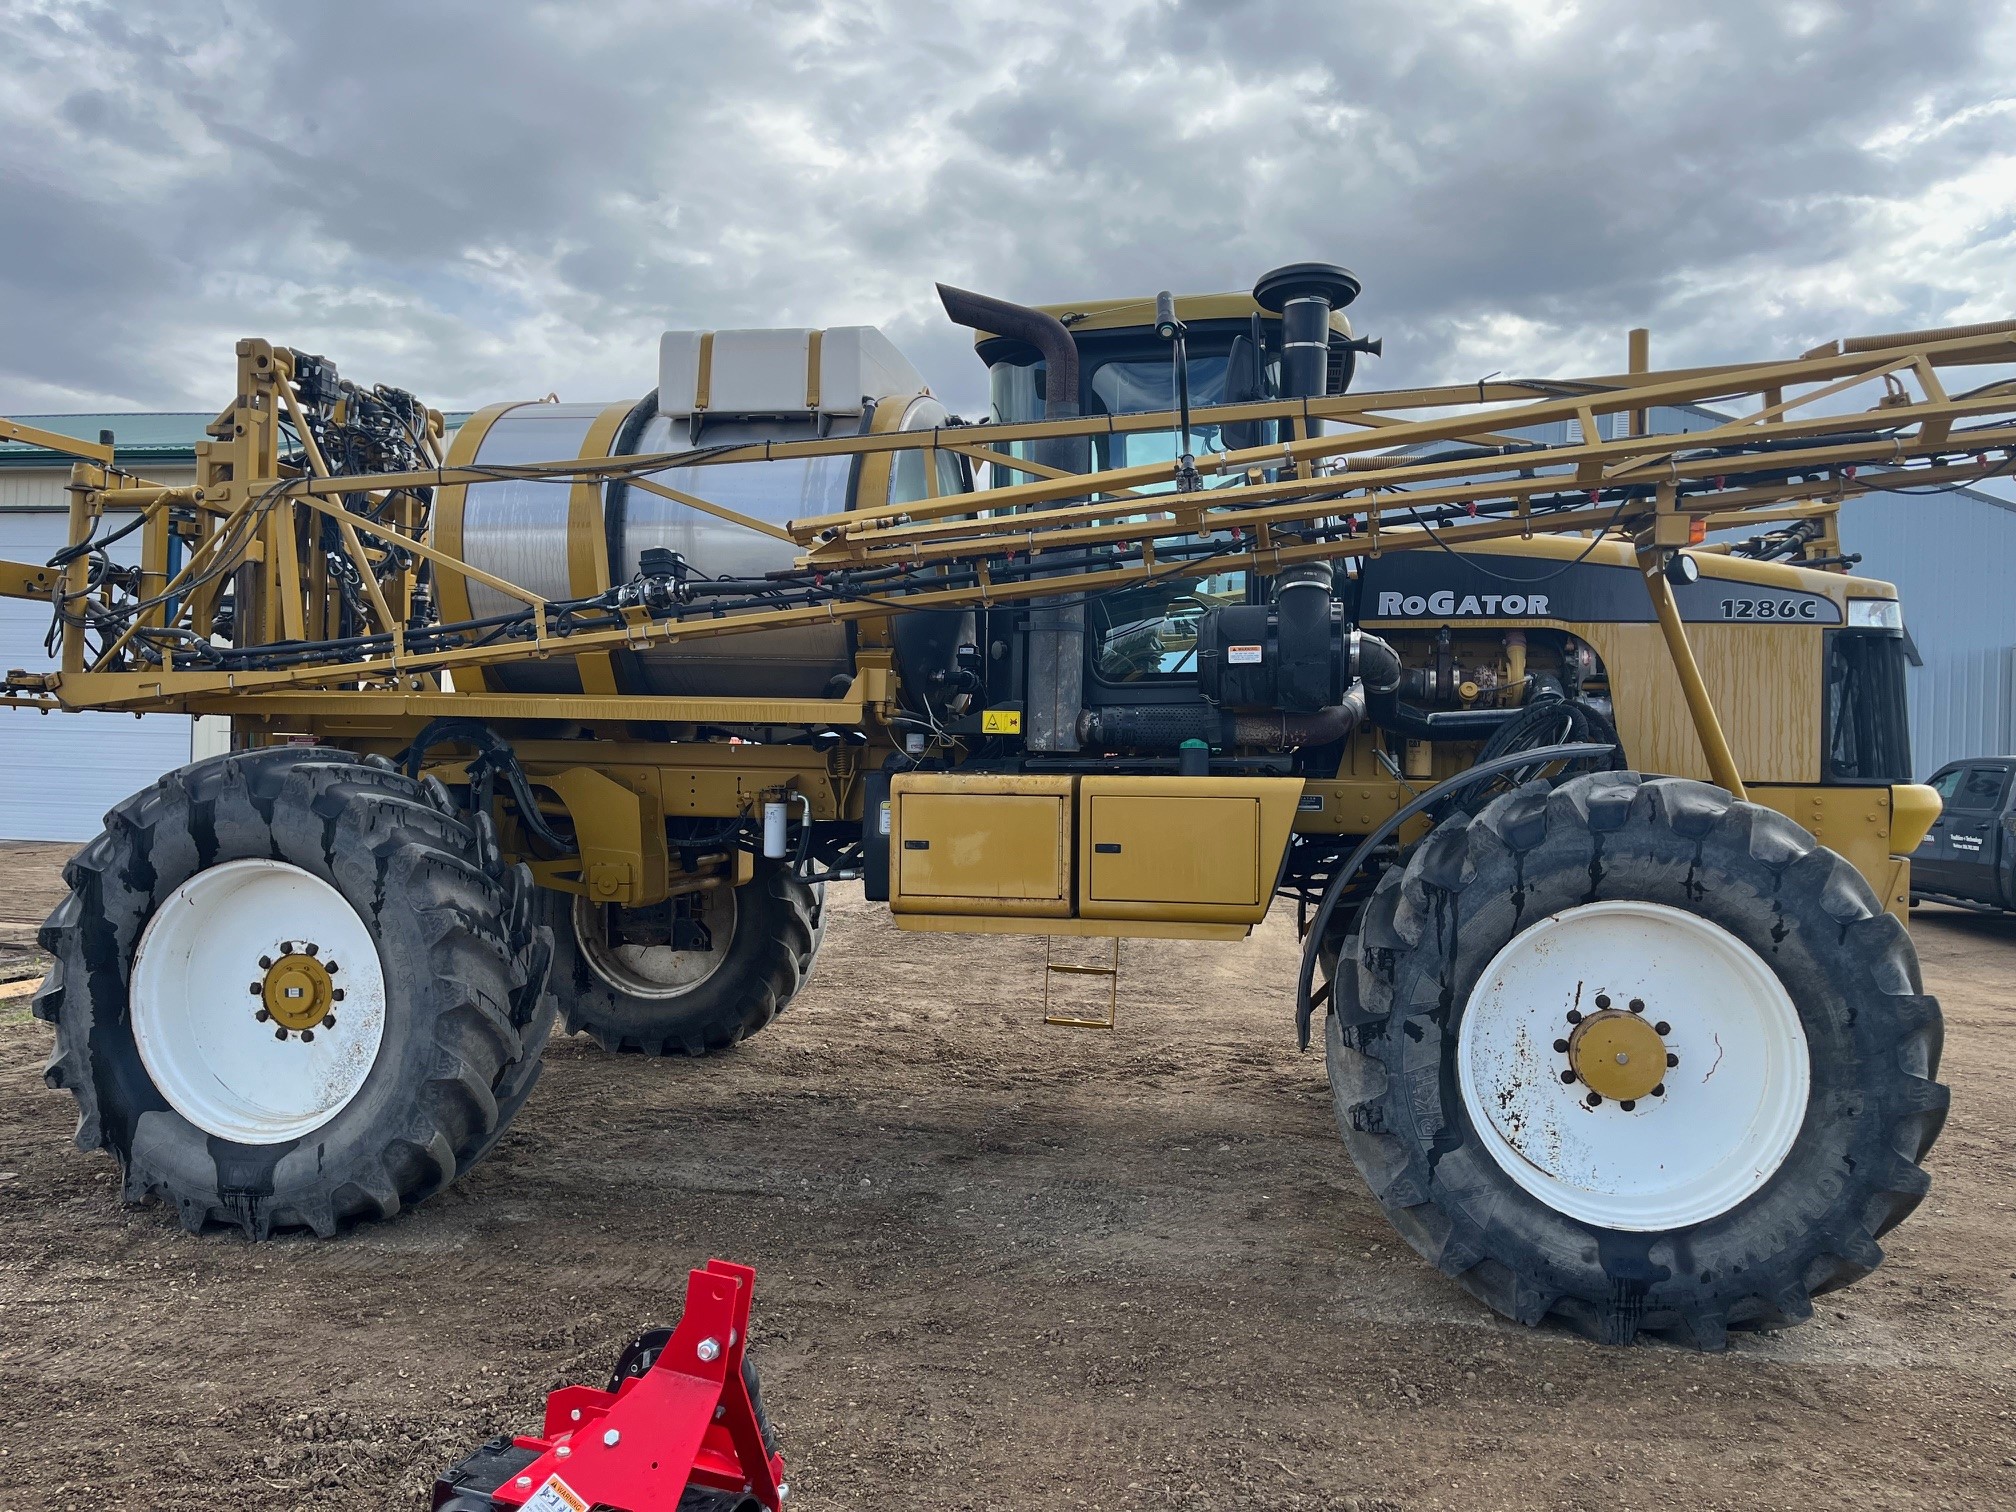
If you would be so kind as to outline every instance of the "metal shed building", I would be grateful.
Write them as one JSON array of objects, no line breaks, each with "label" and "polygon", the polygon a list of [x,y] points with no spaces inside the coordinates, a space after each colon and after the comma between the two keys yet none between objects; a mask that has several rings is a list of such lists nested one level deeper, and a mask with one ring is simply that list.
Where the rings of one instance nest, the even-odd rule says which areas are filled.
[{"label": "metal shed building", "polygon": [[1911,665],[1907,677],[1915,770],[1921,779],[1946,763],[1963,757],[2016,754],[2016,504],[1971,489],[1937,494],[1877,495],[1845,505],[1839,524],[1845,550],[1864,556],[1857,572],[1897,583],[1903,605]]},{"label": "metal shed building", "polygon": [[[0,839],[86,840],[98,832],[106,808],[197,754],[195,722],[183,715],[43,714],[0,708]],[[31,445],[0,442],[0,559],[46,562],[66,542],[70,459]],[[211,416],[197,414],[73,414],[17,417],[41,429],[94,441],[105,431],[113,432],[118,464],[167,485],[195,482],[195,446]],[[48,605],[0,598],[0,667],[39,670],[55,665],[43,647],[52,619]],[[205,721],[204,739],[218,739],[218,721]]]}]

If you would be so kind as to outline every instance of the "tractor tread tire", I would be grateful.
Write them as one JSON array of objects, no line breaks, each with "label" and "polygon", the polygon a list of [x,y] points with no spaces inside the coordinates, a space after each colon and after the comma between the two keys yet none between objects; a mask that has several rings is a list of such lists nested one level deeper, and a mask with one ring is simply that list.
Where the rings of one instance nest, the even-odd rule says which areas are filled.
[{"label": "tractor tread tire", "polygon": [[[326,1237],[359,1221],[388,1218],[443,1189],[485,1153],[531,1092],[556,1008],[547,983],[551,936],[532,916],[530,870],[484,855],[475,827],[419,782],[338,749],[283,747],[215,756],[168,774],[107,813],[104,831],[71,859],[63,874],[70,891],[45,922],[38,941],[55,961],[32,1007],[56,1032],[44,1080],[76,1097],[78,1147],[105,1150],[121,1163],[128,1202],[159,1197],[192,1233],[214,1223],[238,1228],[251,1240],[298,1228]],[[363,919],[379,952],[387,983],[386,1037],[372,1072],[353,1099],[307,1135],[270,1145],[241,1144],[208,1135],[169,1107],[137,1054],[129,1018],[128,985],[133,955],[148,920],[179,884],[213,865],[250,857],[285,861],[336,887]]]},{"label": "tractor tread tire", "polygon": [[[1698,781],[1611,771],[1577,777],[1556,788],[1535,781],[1441,824],[1379,882],[1346,943],[1325,1036],[1330,1078],[1342,1139],[1388,1218],[1411,1247],[1500,1314],[1532,1326],[1553,1315],[1600,1342],[1627,1343],[1643,1330],[1719,1350],[1731,1328],[1783,1328],[1811,1316],[1813,1296],[1858,1280],[1883,1259],[1878,1240],[1918,1205],[1930,1182],[1920,1163],[1945,1123],[1949,1092],[1936,1081],[1943,1029],[1936,1000],[1925,993],[1910,938],[1851,865],[1785,816]],[[1552,1209],[1509,1179],[1474,1138],[1455,1085],[1454,1052],[1462,1010],[1484,967],[1519,929],[1562,909],[1609,896],[1663,901],[1714,921],[1751,947],[1790,990],[1808,1037],[1813,1089],[1796,1144],[1769,1182],[1727,1212],[1672,1234],[1635,1234],[1585,1224]]]},{"label": "tractor tread tire", "polygon": [[604,1051],[697,1057],[729,1050],[772,1023],[805,985],[823,936],[823,899],[819,891],[776,864],[760,862],[754,878],[736,890],[737,912],[731,955],[714,974],[676,998],[659,1000],[623,993],[595,972],[577,941],[572,922],[574,895],[551,890],[542,891],[543,915],[553,937],[555,983],[567,1032],[588,1034]]}]

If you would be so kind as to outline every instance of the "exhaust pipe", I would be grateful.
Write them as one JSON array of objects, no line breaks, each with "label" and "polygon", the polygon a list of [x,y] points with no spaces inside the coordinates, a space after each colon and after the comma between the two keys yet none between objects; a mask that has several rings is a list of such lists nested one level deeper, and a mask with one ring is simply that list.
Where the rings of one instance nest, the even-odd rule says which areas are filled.
[{"label": "exhaust pipe", "polygon": [[1045,418],[1073,418],[1079,414],[1079,356],[1069,329],[1059,319],[1040,310],[941,284],[935,285],[945,311],[955,324],[1024,342],[1039,351],[1047,366]]},{"label": "exhaust pipe", "polygon": [[[1080,749],[1079,725],[1083,704],[1085,608],[1082,602],[1054,606],[1037,600],[1030,609],[1025,734],[1025,748],[1032,752],[1074,752]],[[1075,339],[1059,319],[1042,311],[941,284],[936,288],[948,316],[959,325],[1025,342],[1042,356],[1046,366],[1045,419],[1067,419],[1079,415],[1080,364]],[[1034,461],[1063,472],[1084,473],[1089,467],[1089,444],[1084,437],[1063,437],[1036,442]],[[1080,501],[1065,498],[1044,506],[1053,508]]]}]

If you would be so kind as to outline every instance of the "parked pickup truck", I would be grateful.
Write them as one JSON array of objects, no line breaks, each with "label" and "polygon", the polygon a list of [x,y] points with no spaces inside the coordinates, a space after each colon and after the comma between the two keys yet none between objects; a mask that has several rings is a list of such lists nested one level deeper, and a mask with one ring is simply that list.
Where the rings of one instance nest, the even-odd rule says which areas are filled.
[{"label": "parked pickup truck", "polygon": [[1947,765],[1929,780],[1942,800],[1943,810],[1911,858],[1911,903],[1929,899],[1979,908],[2016,910],[2016,756],[1972,758]]}]

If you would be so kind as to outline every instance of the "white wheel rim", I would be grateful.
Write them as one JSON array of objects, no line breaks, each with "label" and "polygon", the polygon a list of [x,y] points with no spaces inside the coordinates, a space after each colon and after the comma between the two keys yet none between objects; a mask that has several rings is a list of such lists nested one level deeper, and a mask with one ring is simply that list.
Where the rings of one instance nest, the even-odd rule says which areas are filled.
[{"label": "white wheel rim", "polygon": [[[129,993],[132,1029],[142,1063],[159,1091],[177,1113],[211,1136],[261,1146],[295,1139],[325,1124],[353,1100],[377,1062],[385,1024],[385,978],[367,925],[334,887],[297,866],[267,858],[228,862],[199,873],[176,887],[145,926],[134,960]],[[265,1000],[248,989],[267,975],[261,960],[277,961],[312,943],[318,960],[335,963],[330,980],[343,995],[328,1006],[334,1021],[280,1037],[278,1024],[258,1017]]]},{"label": "white wheel rim", "polygon": [[614,944],[606,938],[599,906],[584,896],[577,896],[572,911],[573,926],[582,954],[594,973],[619,992],[635,998],[666,1000],[687,994],[712,977],[727,960],[737,919],[737,903],[734,889],[722,885],[697,894],[697,913],[709,932],[711,945],[706,950],[676,950],[669,946]]},{"label": "white wheel rim", "polygon": [[[1683,910],[1650,902],[1618,900],[1572,907],[1529,926],[1503,947],[1486,967],[1465,1009],[1457,1044],[1460,1095],[1471,1123],[1496,1163],[1523,1188],[1560,1213],[1593,1225],[1628,1231],[1669,1231],[1706,1221],[1734,1208],[1769,1180],[1790,1153],[1806,1114],[1810,1087],[1810,1056],[1798,1012],[1780,980],[1756,954],[1722,927]],[[1665,1069],[1661,1094],[1589,1106],[1590,1087],[1563,1079],[1571,1060],[1555,1046],[1574,1032],[1568,1013],[1594,1014],[1602,993],[1612,1014],[1638,999],[1645,1020],[1666,1024],[1663,1042],[1678,1063]]]}]

